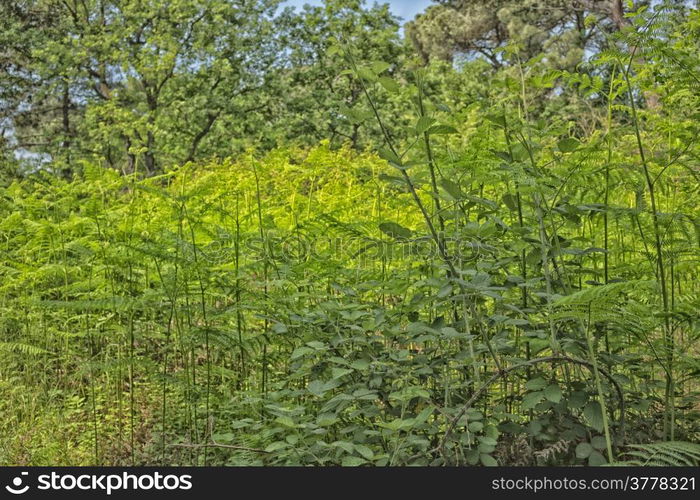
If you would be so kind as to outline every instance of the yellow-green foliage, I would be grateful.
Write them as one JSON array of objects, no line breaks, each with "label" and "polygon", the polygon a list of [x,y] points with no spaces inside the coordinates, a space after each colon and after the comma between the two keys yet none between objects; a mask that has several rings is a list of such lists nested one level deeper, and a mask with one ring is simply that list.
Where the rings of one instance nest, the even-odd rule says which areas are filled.
[{"label": "yellow-green foliage", "polygon": [[[265,296],[284,293],[289,284],[280,280],[280,265],[312,266],[314,260],[352,260],[347,252],[332,252],[331,238],[337,238],[342,247],[351,238],[383,239],[377,225],[387,217],[410,226],[416,224],[416,214],[404,209],[406,194],[376,180],[390,168],[374,155],[331,150],[322,145],[307,152],[296,150],[277,150],[260,159],[249,156],[206,165],[189,164],[157,177],[141,180],[85,164],[82,175],[69,182],[40,173],[4,188],[0,220],[3,256],[0,272],[0,375],[4,408],[13,408],[14,419],[2,419],[0,457],[4,462],[42,464],[79,464],[94,459],[93,411],[98,413],[99,433],[108,436],[99,445],[98,454],[108,461],[121,461],[130,438],[127,404],[130,383],[128,354],[130,330],[137,321],[136,358],[139,372],[156,362],[147,352],[152,342],[163,343],[165,320],[147,312],[149,308],[167,308],[167,300],[191,301],[199,274],[205,272],[213,287],[207,287],[208,299],[220,310],[234,301],[230,285],[238,280],[250,312],[265,312]],[[158,402],[158,381],[138,375],[138,398],[146,398],[136,410],[138,424],[147,425]],[[182,315],[181,345],[201,344],[201,338],[189,339],[195,308],[177,303]],[[296,245],[302,236],[304,245],[315,241],[314,254],[307,247],[294,262],[277,257],[290,245]],[[271,281],[263,285],[263,261],[277,259]],[[82,383],[89,379],[98,386],[98,406],[92,407],[90,388]],[[58,370],[59,377],[31,368],[38,364]],[[232,324],[224,312],[215,322],[223,327]],[[254,313],[245,312],[251,324],[263,327]],[[233,247],[241,245],[237,271]],[[326,244],[317,244],[322,236],[330,237]],[[51,429],[60,429],[62,437],[58,439]],[[60,440],[66,448],[53,450]],[[197,248],[196,263],[191,236]],[[321,270],[310,281],[321,279]],[[35,391],[42,384],[47,392]]]}]

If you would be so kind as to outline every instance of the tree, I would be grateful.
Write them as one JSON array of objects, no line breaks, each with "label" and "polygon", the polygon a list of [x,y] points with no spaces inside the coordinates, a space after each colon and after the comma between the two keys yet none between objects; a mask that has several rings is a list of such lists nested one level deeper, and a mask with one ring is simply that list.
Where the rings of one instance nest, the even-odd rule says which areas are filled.
[{"label": "tree", "polygon": [[[289,60],[282,77],[276,83],[282,87],[278,92],[286,97],[280,103],[282,107],[279,116],[285,117],[275,128],[280,139],[311,143],[328,138],[334,144],[348,141],[354,146],[362,146],[362,131],[357,118],[366,106],[362,98],[360,85],[349,75],[340,75],[347,66],[342,50],[350,50],[364,61],[386,61],[397,68],[407,54],[407,46],[401,42],[398,19],[390,12],[388,4],[376,4],[366,8],[364,0],[329,0],[322,6],[306,5],[293,21],[288,40]],[[340,51],[330,49],[339,45],[344,48]]]},{"label": "tree", "polygon": [[516,42],[520,45],[521,58],[528,59],[545,51],[554,66],[570,67],[581,61],[586,51],[599,49],[605,42],[605,33],[620,29],[626,22],[622,0],[440,0],[437,5],[432,6],[406,26],[406,32],[425,61],[435,58],[452,61],[455,56],[463,55],[469,58],[479,56],[486,58],[495,67],[500,67],[504,62],[500,49],[508,42]]},{"label": "tree", "polygon": [[6,119],[11,121],[17,148],[45,155],[71,169],[77,158],[88,157],[103,159],[107,165],[129,171],[140,168],[150,175],[169,163],[193,160],[203,155],[227,154],[237,146],[242,147],[252,115],[267,105],[266,86],[280,61],[279,30],[274,21],[280,0],[231,1],[218,0],[27,0],[13,3],[4,8],[13,26],[25,31],[23,50],[6,51],[12,71],[10,76],[23,77],[12,94],[1,97],[8,102]]}]

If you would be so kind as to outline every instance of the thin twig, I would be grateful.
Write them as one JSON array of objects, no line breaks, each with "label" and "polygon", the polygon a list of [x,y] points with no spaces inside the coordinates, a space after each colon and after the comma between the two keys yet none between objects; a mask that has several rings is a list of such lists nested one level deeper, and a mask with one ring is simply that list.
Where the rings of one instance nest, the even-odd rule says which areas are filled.
[{"label": "thin twig", "polygon": [[211,441],[211,442],[203,444],[180,443],[170,444],[167,446],[174,447],[178,447],[183,448],[194,449],[214,447],[247,451],[266,454],[271,452],[261,449],[253,448],[244,446],[236,445],[230,445],[218,443]]}]

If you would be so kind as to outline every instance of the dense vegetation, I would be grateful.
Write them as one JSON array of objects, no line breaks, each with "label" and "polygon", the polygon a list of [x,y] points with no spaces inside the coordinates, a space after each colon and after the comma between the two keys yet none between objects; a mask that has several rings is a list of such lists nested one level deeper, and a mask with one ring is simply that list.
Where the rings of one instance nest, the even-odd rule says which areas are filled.
[{"label": "dense vegetation", "polygon": [[277,1],[176,0],[165,11],[157,1],[9,1],[0,8],[10,27],[1,37],[3,137],[0,194],[0,461],[10,464],[406,465],[697,464],[700,459],[699,357],[700,159],[700,11],[680,1],[655,4],[610,2],[441,1],[406,26],[405,40],[387,6],[365,7],[361,2],[336,0],[300,11],[277,9]]}]

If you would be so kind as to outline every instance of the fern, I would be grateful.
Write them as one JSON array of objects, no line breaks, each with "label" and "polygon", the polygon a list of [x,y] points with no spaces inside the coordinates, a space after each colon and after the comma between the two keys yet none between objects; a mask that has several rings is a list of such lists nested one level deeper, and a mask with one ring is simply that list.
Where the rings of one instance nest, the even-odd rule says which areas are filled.
[{"label": "fern", "polygon": [[624,454],[630,459],[618,462],[614,465],[639,466],[696,466],[700,465],[700,444],[678,441],[670,441],[647,444],[633,444],[628,446],[631,450]]},{"label": "fern", "polygon": [[41,355],[47,353],[47,351],[39,347],[33,345],[17,342],[0,342],[0,352],[12,352],[21,354],[27,356],[32,356]]},{"label": "fern", "polygon": [[624,282],[612,283],[583,289],[567,296],[562,297],[554,302],[554,317],[558,319],[589,320],[593,322],[622,323],[626,326],[631,326],[628,324],[633,322],[634,330],[638,330],[644,322],[643,311],[636,310],[637,314],[629,315],[622,315],[623,309],[625,313],[629,313],[630,305],[635,304],[630,302],[628,296],[632,292],[655,287],[655,282],[646,280],[633,280]]}]

